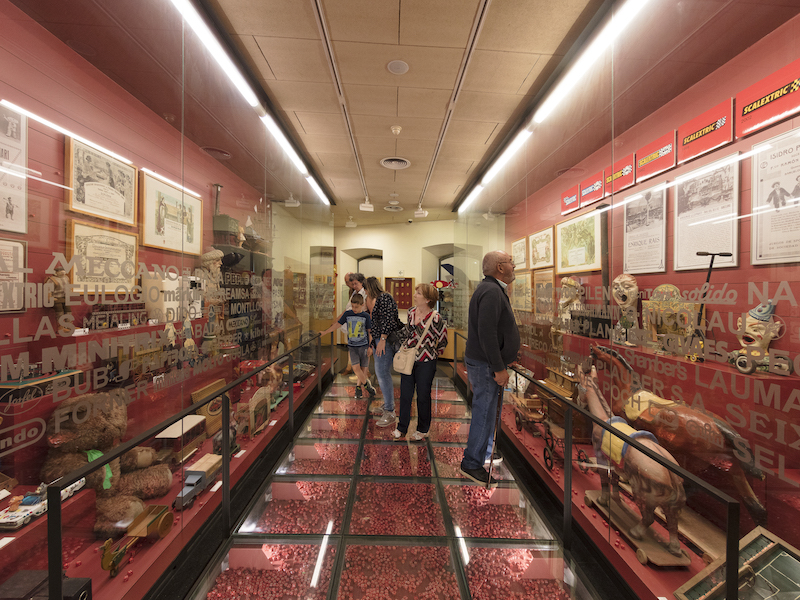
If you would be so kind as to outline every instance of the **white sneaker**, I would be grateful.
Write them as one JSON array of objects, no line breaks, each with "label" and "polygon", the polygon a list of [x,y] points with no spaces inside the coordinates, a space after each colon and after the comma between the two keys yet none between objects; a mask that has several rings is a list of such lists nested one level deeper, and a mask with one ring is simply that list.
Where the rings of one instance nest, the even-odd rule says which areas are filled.
[{"label": "white sneaker", "polygon": [[403,441],[405,437],[406,434],[404,434],[397,429],[395,429],[392,433],[393,439],[396,441]]},{"label": "white sneaker", "polygon": [[381,418],[376,422],[376,427],[386,427],[395,423],[397,420],[396,416],[394,412],[384,411]]},{"label": "white sneaker", "polygon": [[428,437],[428,433],[422,433],[418,431],[415,431],[411,436],[411,441],[413,441],[418,442],[423,441]]},{"label": "white sneaker", "polygon": [[[494,452],[491,458],[491,462],[494,466],[498,466],[499,465],[503,462],[503,457],[498,454]],[[488,467],[490,460],[485,460],[484,465]]]}]

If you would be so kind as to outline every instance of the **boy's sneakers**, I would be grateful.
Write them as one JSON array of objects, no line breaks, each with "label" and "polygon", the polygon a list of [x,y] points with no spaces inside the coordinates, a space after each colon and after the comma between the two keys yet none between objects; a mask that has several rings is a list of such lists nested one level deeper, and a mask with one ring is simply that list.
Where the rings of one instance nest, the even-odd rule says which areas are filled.
[{"label": "boy's sneakers", "polygon": [[363,398],[363,394],[362,389],[360,385],[356,385],[355,388],[355,398],[357,399],[361,399]]},{"label": "boy's sneakers", "polygon": [[366,390],[369,395],[369,399],[371,400],[375,399],[376,395],[376,391],[375,389],[369,381],[367,381],[364,385],[364,386]]},{"label": "boy's sneakers", "polygon": [[484,469],[480,467],[473,469],[466,469],[462,466],[460,469],[460,473],[465,477],[485,487],[486,487],[488,482],[488,487],[493,488],[497,487],[498,483],[493,477],[489,482],[489,475]]},{"label": "boy's sneakers", "polygon": [[382,417],[376,422],[376,427],[386,427],[395,423],[397,419],[395,413],[387,411],[383,411]]}]

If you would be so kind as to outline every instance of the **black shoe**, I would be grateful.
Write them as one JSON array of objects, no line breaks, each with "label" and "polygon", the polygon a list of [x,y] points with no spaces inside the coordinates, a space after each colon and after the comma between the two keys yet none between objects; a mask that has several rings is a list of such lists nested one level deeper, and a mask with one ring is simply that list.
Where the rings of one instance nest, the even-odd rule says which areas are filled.
[{"label": "black shoe", "polygon": [[489,488],[493,488],[497,487],[498,483],[493,477],[490,482],[488,473],[484,469],[480,467],[473,469],[466,469],[462,467],[460,469],[460,473],[469,479],[487,488],[487,482]]},{"label": "black shoe", "polygon": [[368,382],[364,386],[369,396],[369,400],[374,400],[376,396],[376,391],[374,387]]},{"label": "black shoe", "polygon": [[363,394],[362,389],[360,385],[355,386],[355,398],[357,399],[361,399],[363,398]]}]

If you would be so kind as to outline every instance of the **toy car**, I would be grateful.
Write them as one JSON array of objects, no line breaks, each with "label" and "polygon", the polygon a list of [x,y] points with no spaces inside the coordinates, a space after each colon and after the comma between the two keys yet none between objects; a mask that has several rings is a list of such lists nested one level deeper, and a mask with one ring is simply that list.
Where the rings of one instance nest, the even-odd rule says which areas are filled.
[{"label": "toy car", "polygon": [[[47,510],[46,484],[40,484],[34,492],[28,492],[17,501],[12,497],[10,506],[0,512],[0,530],[16,530],[29,523],[34,518],[43,515]],[[85,486],[85,477],[61,490],[61,500],[64,501]]]}]

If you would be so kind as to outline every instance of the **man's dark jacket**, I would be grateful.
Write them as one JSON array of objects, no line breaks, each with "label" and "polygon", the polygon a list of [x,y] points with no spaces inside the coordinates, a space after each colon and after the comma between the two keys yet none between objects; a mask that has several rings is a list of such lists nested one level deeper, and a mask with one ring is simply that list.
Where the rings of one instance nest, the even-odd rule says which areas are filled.
[{"label": "man's dark jacket", "polygon": [[486,276],[484,280],[478,285],[470,301],[468,315],[468,337],[464,356],[470,359],[489,363],[493,373],[505,370],[506,366],[515,360],[520,347],[520,339],[519,332],[509,300],[503,288],[494,277]]}]

